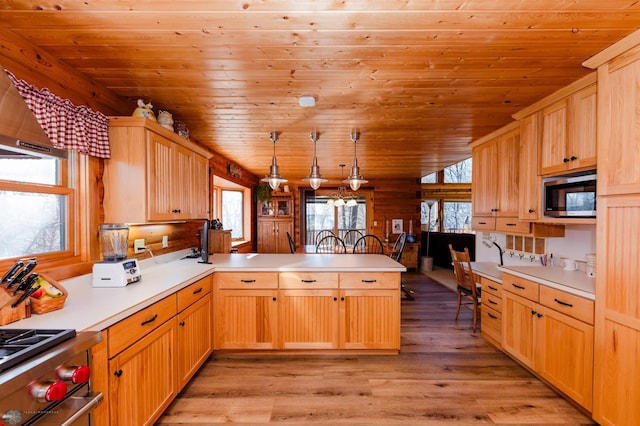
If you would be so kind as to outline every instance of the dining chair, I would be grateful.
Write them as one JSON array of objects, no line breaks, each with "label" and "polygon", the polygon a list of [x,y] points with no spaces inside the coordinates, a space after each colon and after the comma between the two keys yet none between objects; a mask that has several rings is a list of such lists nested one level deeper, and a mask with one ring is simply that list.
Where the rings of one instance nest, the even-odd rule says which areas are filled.
[{"label": "dining chair", "polygon": [[466,246],[463,252],[454,250],[450,243],[449,247],[454,268],[454,273],[457,285],[457,306],[455,319],[457,320],[461,306],[464,306],[473,311],[473,330],[475,333],[477,326],[477,318],[481,303],[481,290],[474,277],[469,252]]},{"label": "dining chair", "polygon": [[[395,261],[400,263],[401,261],[406,241],[406,232],[402,232],[395,241],[390,255]],[[412,301],[415,300],[411,293],[405,286],[401,279],[401,290],[404,295],[404,299]]]},{"label": "dining chair", "polygon": [[322,253],[345,254],[346,252],[346,247],[342,239],[334,235],[327,235],[319,241],[316,247],[316,253]]},{"label": "dining chair", "polygon": [[358,239],[354,245],[353,250],[353,254],[384,254],[384,248],[381,240],[376,236],[372,234],[366,234]]},{"label": "dining chair", "polygon": [[363,236],[364,236],[364,234],[358,230],[354,229],[350,229],[344,234],[343,239],[346,245],[350,246],[354,246],[356,241]]},{"label": "dining chair", "polygon": [[296,248],[295,243],[292,237],[288,231],[286,233],[288,240],[290,251],[292,254],[296,253]]},{"label": "dining chair", "polygon": [[318,245],[319,241],[323,238],[327,236],[335,236],[335,234],[330,230],[321,230],[316,234],[315,239],[315,244]]}]

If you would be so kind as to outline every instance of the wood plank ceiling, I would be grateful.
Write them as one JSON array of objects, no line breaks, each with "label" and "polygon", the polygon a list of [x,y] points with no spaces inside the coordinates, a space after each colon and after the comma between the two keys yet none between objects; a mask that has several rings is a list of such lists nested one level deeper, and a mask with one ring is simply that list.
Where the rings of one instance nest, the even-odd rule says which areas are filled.
[{"label": "wood plank ceiling", "polygon": [[[511,121],[512,114],[590,72],[580,63],[640,27],[640,3],[629,0],[436,0],[432,1],[350,0],[118,0],[50,0],[34,1],[4,0],[0,6],[0,24],[124,99],[125,113],[134,110],[138,97],[154,104],[155,110],[166,110],[188,125],[193,140],[230,158],[260,177],[268,171],[273,150],[268,132],[282,132],[276,147],[281,173],[292,182],[298,182],[309,173],[314,148],[308,134],[313,130],[320,132],[317,157],[322,173],[336,183],[340,177],[339,163],[351,165],[355,149],[348,135],[353,129],[362,132],[356,153],[363,177],[370,179],[420,177],[471,155],[467,143]],[[298,100],[301,95],[313,96],[318,104],[312,108],[299,107]]]}]

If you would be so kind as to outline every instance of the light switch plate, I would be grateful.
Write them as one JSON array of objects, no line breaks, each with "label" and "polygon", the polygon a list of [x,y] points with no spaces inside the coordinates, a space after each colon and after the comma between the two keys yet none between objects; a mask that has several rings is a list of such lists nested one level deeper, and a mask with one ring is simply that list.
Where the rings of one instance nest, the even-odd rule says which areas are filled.
[{"label": "light switch plate", "polygon": [[162,238],[162,246],[163,248],[167,248],[168,246],[168,236],[166,235],[165,234]]}]

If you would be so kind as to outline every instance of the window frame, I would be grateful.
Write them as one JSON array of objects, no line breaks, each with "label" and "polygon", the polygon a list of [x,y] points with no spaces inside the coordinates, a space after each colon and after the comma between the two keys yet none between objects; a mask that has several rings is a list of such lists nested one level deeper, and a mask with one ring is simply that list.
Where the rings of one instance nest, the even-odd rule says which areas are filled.
[{"label": "window frame", "polygon": [[232,238],[233,242],[251,241],[251,189],[242,185],[230,181],[219,176],[213,175],[211,181],[211,195],[210,195],[212,210],[212,218],[217,219],[221,219],[222,213],[222,205],[223,199],[222,192],[223,190],[234,191],[239,191],[243,193],[243,199],[242,220],[243,226],[241,238]]}]

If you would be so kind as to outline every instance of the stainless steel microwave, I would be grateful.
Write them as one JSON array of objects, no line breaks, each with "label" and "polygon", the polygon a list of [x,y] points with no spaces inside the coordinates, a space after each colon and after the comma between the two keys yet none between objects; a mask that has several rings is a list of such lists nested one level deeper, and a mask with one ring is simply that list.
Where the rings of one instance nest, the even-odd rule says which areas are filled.
[{"label": "stainless steel microwave", "polygon": [[558,218],[558,217],[579,218],[596,218],[596,172],[589,172],[589,173],[578,175],[572,175],[544,178],[543,183],[542,197],[544,216]]}]

